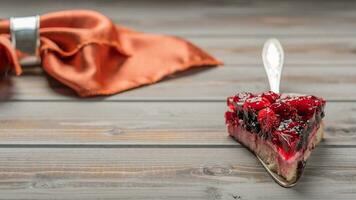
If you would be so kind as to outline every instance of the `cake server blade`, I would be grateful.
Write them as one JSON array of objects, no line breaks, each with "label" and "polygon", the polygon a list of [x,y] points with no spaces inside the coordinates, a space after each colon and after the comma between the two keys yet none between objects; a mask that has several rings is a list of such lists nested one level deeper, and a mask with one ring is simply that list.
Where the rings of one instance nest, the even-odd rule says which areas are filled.
[{"label": "cake server blade", "polygon": [[[281,44],[278,39],[273,38],[266,41],[263,48],[262,55],[263,62],[264,66],[268,79],[270,87],[270,90],[276,93],[280,93],[280,83],[282,72],[284,61],[284,52]],[[289,188],[295,186],[299,180],[303,173],[304,169],[305,163],[301,163],[302,166],[298,166],[296,177],[293,181],[288,181],[271,170],[268,166],[268,164],[263,161],[259,156],[255,154],[256,157],[276,183],[283,187]]]},{"label": "cake server blade", "polygon": [[294,187],[298,182],[302,175],[304,170],[305,163],[303,163],[303,166],[298,166],[297,171],[296,178],[292,181],[288,181],[271,170],[269,169],[267,164],[257,155],[255,155],[259,161],[268,173],[276,183],[283,187],[288,188]]}]

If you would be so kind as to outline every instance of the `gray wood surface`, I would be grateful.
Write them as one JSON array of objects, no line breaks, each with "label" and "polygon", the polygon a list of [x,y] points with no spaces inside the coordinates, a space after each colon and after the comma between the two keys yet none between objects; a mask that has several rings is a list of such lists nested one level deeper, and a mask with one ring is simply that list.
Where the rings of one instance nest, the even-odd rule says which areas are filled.
[{"label": "gray wood surface", "polygon": [[[87,101],[142,101],[146,100],[155,101],[160,101],[165,100],[174,101],[178,100],[183,101],[225,101],[227,96],[231,95],[239,91],[246,91],[257,92],[268,90],[267,78],[264,70],[261,63],[261,65],[240,66],[228,65],[221,67],[208,67],[195,69],[168,77],[156,84],[142,87],[121,94],[103,98],[96,98],[84,99]],[[283,73],[281,88],[284,92],[289,92],[311,94],[321,96],[330,101],[341,101],[345,100],[352,101],[356,100],[356,67],[340,65],[336,67],[329,66],[327,67],[309,65],[290,66],[286,65]],[[21,101],[25,100],[68,101],[83,101],[83,99],[79,98],[69,89],[53,80],[48,81],[44,74],[37,72],[34,74],[29,74],[18,77],[14,77],[1,81],[0,92],[0,100],[6,101],[13,100]],[[255,59],[261,59],[257,55]]]},{"label": "gray wood surface", "polygon": [[[111,1],[107,0],[71,1],[50,1],[46,0],[28,1],[13,1],[5,0],[0,3],[0,17],[32,15],[57,10],[78,8],[99,10],[116,22],[141,31],[170,34],[185,37],[225,62],[225,67],[200,68],[168,77],[159,83],[112,96],[86,99],[79,98],[69,89],[48,77],[38,68],[26,68],[23,76],[6,78],[0,81],[0,199],[203,199],[225,199],[229,200],[266,199],[356,199],[356,43],[356,3],[351,1],[200,1]],[[291,189],[284,189],[275,184],[252,155],[244,148],[227,136],[224,123],[225,98],[239,91],[261,92],[269,88],[261,64],[260,54],[263,43],[268,37],[278,37],[286,50],[286,61],[282,85],[282,91],[313,94],[327,98],[325,139],[312,155],[300,184]]]},{"label": "gray wood surface", "polygon": [[333,196],[342,199],[354,199],[354,186],[356,170],[354,166],[356,160],[353,152],[346,148],[318,148],[309,161],[305,175],[298,186],[292,189],[285,189],[275,184],[248,151],[242,148],[137,148],[66,148],[0,148],[0,155],[1,161],[0,186],[1,198],[12,199],[113,199],[119,198],[126,199],[233,199],[238,196],[242,199],[329,199]]},{"label": "gray wood surface", "polygon": [[[227,136],[224,123],[225,102],[91,102],[56,102],[52,101],[48,102],[37,101],[31,102],[24,102],[3,102],[1,106],[0,121],[0,145],[19,145],[23,144],[39,146],[48,145],[87,145],[91,144],[100,145],[132,146],[139,145],[177,145],[182,146],[187,145],[222,146],[240,146]],[[352,102],[328,102],[326,109],[327,114],[325,118],[326,128],[325,139],[321,146],[356,146],[356,104]]]}]

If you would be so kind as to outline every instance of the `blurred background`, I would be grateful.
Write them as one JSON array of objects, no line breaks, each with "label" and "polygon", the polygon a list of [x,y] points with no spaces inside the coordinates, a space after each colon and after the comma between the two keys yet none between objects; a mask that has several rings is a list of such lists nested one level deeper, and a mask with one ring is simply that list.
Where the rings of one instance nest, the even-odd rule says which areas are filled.
[{"label": "blurred background", "polygon": [[[25,16],[67,9],[90,9],[99,11],[111,18],[116,23],[139,31],[174,35],[186,38],[224,62],[229,73],[225,74],[222,70],[213,70],[204,73],[216,74],[224,73],[224,80],[217,80],[205,79],[207,85],[218,86],[225,89],[206,92],[210,99],[220,99],[232,93],[238,88],[250,91],[259,91],[267,89],[266,81],[262,65],[261,52],[264,41],[273,36],[280,40],[286,52],[285,61],[285,74],[283,78],[282,90],[288,92],[311,93],[325,97],[330,100],[356,100],[356,94],[354,90],[355,70],[350,70],[356,63],[356,40],[354,36],[356,32],[356,5],[354,1],[237,1],[230,0],[218,1],[162,1],[119,1],[97,0],[81,1],[75,0],[52,1],[48,0],[24,1],[7,1],[1,1],[0,14],[1,19],[11,16]],[[237,65],[240,68],[229,68]],[[228,84],[227,81],[238,84]],[[319,74],[324,73],[327,78]],[[349,91],[347,95],[342,91]],[[200,77],[199,72],[195,79]]]}]

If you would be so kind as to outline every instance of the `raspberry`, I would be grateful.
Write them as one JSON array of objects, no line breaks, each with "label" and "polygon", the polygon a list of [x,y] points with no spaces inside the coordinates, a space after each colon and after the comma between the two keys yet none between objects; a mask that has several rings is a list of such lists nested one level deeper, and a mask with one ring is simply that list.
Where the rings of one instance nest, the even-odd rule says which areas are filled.
[{"label": "raspberry", "polygon": [[271,91],[266,92],[262,93],[262,94],[261,96],[269,100],[270,103],[274,103],[280,96],[280,95]]},{"label": "raspberry", "polygon": [[229,109],[229,111],[237,111],[235,110],[234,101],[234,97],[228,97],[227,100],[227,105]]},{"label": "raspberry", "polygon": [[312,118],[315,113],[316,109],[322,105],[322,103],[320,100],[313,96],[302,96],[294,98],[288,100],[288,102],[291,106],[297,110],[298,115],[302,117],[305,120]]},{"label": "raspberry", "polygon": [[280,122],[277,116],[272,109],[271,109],[267,107],[259,111],[257,119],[261,127],[261,130],[265,133],[271,132],[274,128],[278,126]]},{"label": "raspberry", "polygon": [[278,101],[280,102],[276,102],[270,105],[271,109],[283,119],[286,119],[295,118],[296,112],[297,112],[295,108],[290,106],[287,102],[283,101]]},{"label": "raspberry", "polygon": [[267,98],[261,97],[251,97],[253,98],[248,98],[243,105],[243,107],[245,110],[250,109],[256,111],[260,110],[270,105],[270,103]]},{"label": "raspberry", "polygon": [[241,93],[239,93],[233,96],[228,97],[227,100],[227,105],[230,111],[232,111],[236,112],[248,98],[254,97],[255,96],[251,93],[243,92]]},{"label": "raspberry", "polygon": [[227,124],[236,125],[238,124],[238,120],[236,112],[231,112],[227,111],[226,113],[225,111],[225,123]]},{"label": "raspberry", "polygon": [[247,92],[242,92],[240,93],[239,93],[234,96],[233,97],[233,101],[236,103],[243,102],[247,100],[249,98],[253,97],[255,96],[251,93]]}]

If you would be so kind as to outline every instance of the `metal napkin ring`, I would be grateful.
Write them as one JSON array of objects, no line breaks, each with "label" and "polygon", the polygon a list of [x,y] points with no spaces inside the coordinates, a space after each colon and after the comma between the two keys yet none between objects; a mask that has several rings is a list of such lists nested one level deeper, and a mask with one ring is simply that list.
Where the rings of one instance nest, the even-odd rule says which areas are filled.
[{"label": "metal napkin ring", "polygon": [[14,47],[24,53],[28,54],[28,57],[26,57],[22,60],[20,60],[20,64],[34,64],[39,62],[38,49],[40,43],[39,38],[39,16],[21,17],[14,17],[10,18],[10,28],[11,40]]}]

